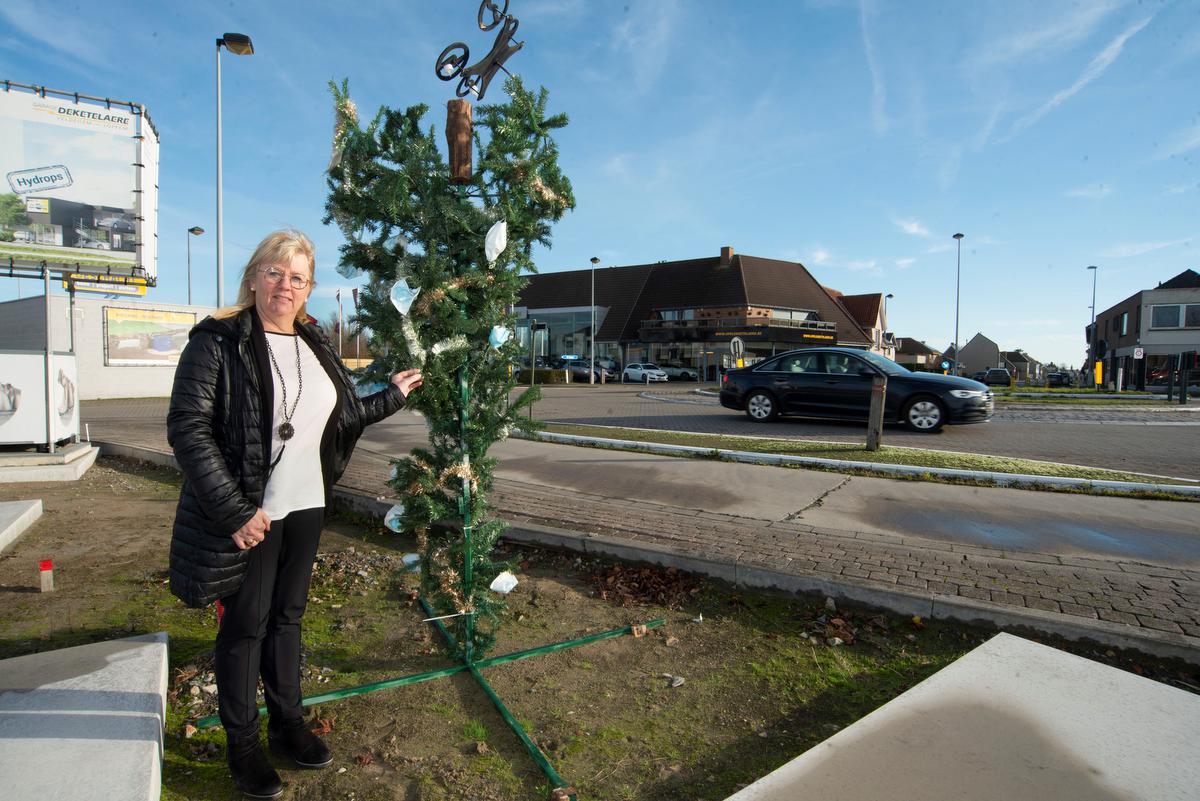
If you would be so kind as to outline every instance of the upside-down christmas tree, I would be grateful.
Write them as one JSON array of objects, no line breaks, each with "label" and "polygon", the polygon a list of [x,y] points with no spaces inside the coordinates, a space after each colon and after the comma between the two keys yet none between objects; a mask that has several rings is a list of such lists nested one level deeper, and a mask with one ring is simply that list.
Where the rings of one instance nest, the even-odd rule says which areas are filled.
[{"label": "upside-down christmas tree", "polygon": [[[415,535],[422,558],[421,593],[435,616],[444,616],[467,663],[491,647],[499,613],[503,608],[507,565],[493,559],[494,544],[505,528],[488,505],[496,461],[488,456],[489,447],[508,436],[522,410],[537,399],[534,388],[513,397],[512,365],[520,354],[513,311],[525,272],[534,272],[534,244],[549,245],[551,225],[575,205],[571,185],[558,166],[558,150],[551,134],[568,123],[565,114],[547,116],[547,91],[529,92],[517,76],[506,80],[507,102],[478,106],[473,127],[466,101],[451,101],[446,133],[452,160],[443,157],[434,127],[422,128],[427,107],[419,104],[402,111],[383,107],[368,124],[361,123],[346,82],[332,86],[336,116],[326,221],[335,221],[346,237],[338,269],[345,277],[370,276],[358,306],[357,326],[371,330],[376,357],[367,378],[382,382],[399,369],[419,367],[425,384],[410,396],[408,407],[423,414],[429,429],[429,444],[396,461],[391,485],[402,502],[389,516],[389,526]],[[474,169],[462,162],[474,155]]]}]

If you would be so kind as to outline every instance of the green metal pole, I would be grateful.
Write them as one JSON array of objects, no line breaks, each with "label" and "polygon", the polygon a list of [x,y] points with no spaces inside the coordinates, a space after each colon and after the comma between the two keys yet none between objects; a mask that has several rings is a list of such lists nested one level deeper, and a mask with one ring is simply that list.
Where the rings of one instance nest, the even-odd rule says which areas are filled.
[{"label": "green metal pole", "polygon": [[577,797],[575,790],[567,785],[541,750],[532,740],[480,672],[474,665],[468,665],[471,674],[490,699],[501,716],[513,731],[536,763],[550,781],[555,791],[559,793],[559,797],[565,796],[570,801],[576,801]]},{"label": "green metal pole", "polygon": [[[463,594],[465,603],[470,606],[472,602],[473,575],[472,524],[470,507],[471,499],[469,472],[462,479],[462,486],[459,504],[463,522],[464,549],[463,582]],[[469,470],[469,454],[467,446],[467,421],[470,397],[467,368],[466,363],[459,368],[460,406],[460,443],[462,464]],[[466,614],[465,625],[464,652],[465,660],[469,665],[473,660],[473,650],[474,618],[473,614]]]}]

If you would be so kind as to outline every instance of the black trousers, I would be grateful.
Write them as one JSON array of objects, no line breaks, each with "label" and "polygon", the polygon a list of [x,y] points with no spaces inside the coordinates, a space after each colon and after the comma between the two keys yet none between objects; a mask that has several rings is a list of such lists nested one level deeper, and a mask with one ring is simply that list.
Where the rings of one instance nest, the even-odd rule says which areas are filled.
[{"label": "black trousers", "polygon": [[244,582],[236,592],[221,599],[225,609],[215,644],[215,670],[220,720],[231,740],[257,735],[258,721],[256,694],[258,677],[262,677],[269,714],[277,721],[295,721],[303,718],[300,687],[301,621],[306,606],[311,575],[323,523],[324,509],[320,507],[293,512],[272,523],[264,540],[252,549]]}]

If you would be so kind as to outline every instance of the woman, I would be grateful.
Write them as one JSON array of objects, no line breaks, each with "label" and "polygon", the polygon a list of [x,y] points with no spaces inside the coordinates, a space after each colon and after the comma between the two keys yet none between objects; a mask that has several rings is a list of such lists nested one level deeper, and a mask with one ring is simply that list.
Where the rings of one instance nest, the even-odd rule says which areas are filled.
[{"label": "woman", "polygon": [[314,247],[309,239],[297,231],[276,231],[260,243],[244,269],[236,305],[219,310],[193,328],[177,368],[168,417],[168,439],[185,474],[170,547],[170,590],[193,608],[220,600],[224,609],[216,639],[215,666],[220,717],[227,734],[229,769],[238,788],[253,798],[274,798],[283,787],[260,742],[255,688],[261,675],[269,714],[268,739],[272,748],[303,767],[324,767],[333,760],[328,747],[304,725],[300,689],[300,624],[331,485],[341,476],[363,428],[403,408],[407,394],[423,383],[419,370],[398,372],[383,391],[359,399],[352,379],[327,338],[308,319],[304,305],[314,285]]}]

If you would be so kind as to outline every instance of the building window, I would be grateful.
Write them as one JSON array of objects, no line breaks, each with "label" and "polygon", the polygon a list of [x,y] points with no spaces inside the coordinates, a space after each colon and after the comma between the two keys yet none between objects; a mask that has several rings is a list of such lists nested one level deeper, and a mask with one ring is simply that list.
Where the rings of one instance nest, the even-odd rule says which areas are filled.
[{"label": "building window", "polygon": [[1190,328],[1200,328],[1200,304],[1171,304],[1152,306],[1152,320],[1151,325],[1152,329],[1185,327]]},{"label": "building window", "polygon": [[1128,312],[1121,314],[1120,336],[1126,336],[1128,333]]}]

